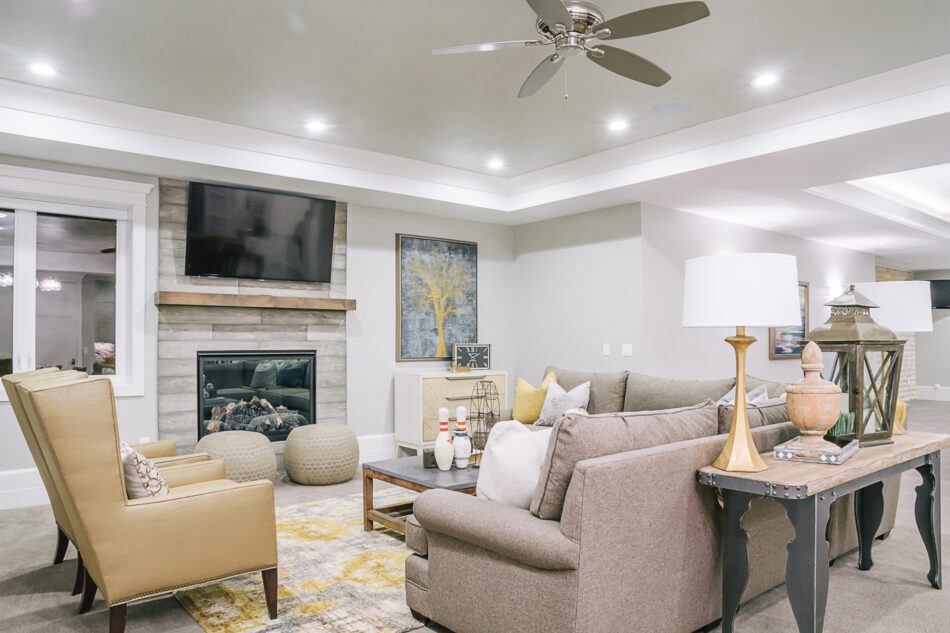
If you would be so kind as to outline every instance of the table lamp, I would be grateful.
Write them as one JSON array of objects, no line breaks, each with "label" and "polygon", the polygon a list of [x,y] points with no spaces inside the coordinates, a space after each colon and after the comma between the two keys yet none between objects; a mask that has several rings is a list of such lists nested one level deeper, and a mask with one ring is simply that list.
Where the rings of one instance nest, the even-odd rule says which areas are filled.
[{"label": "table lamp", "polygon": [[874,321],[896,333],[926,332],[933,331],[932,305],[930,281],[915,281],[871,282],[854,284],[855,289],[880,307],[874,312]]},{"label": "table lamp", "polygon": [[745,334],[745,327],[762,327],[803,326],[803,320],[799,296],[799,284],[796,258],[791,255],[768,253],[745,253],[701,257],[687,260],[685,265],[683,315],[682,326],[687,327],[736,327],[736,335],[724,339],[735,348],[737,374],[733,420],[726,445],[713,465],[720,470],[738,472],[758,472],[768,468],[760,457],[753,441],[746,410],[745,367],[746,350],[758,339]]}]

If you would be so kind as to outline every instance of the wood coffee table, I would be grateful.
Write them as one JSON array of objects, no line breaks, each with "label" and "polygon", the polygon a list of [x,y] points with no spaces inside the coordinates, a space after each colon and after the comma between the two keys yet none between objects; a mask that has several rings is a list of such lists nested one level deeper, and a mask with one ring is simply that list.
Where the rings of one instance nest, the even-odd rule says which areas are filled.
[{"label": "wood coffee table", "polygon": [[379,523],[401,534],[405,534],[405,523],[408,516],[412,514],[413,503],[403,503],[380,507],[374,507],[373,496],[373,480],[380,480],[400,487],[419,492],[438,488],[474,494],[479,470],[474,468],[458,469],[453,466],[450,471],[441,471],[436,468],[428,469],[423,467],[421,455],[367,463],[363,464],[363,506],[364,530],[372,531],[374,522]]}]

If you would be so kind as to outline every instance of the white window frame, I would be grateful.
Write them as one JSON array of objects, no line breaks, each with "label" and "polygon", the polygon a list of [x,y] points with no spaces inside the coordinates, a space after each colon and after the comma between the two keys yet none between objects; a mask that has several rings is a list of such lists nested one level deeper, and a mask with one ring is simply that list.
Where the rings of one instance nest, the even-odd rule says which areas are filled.
[{"label": "white window frame", "polygon": [[[14,290],[13,355],[14,371],[26,371],[35,367],[35,289],[33,283],[18,283],[21,278],[36,279],[36,212],[116,221],[116,376],[111,376],[117,397],[145,395],[146,354],[147,250],[146,237],[147,197],[153,188],[152,184],[126,181],[0,164],[0,208],[15,209],[15,227]],[[0,400],[7,400],[6,394],[0,391]]]}]

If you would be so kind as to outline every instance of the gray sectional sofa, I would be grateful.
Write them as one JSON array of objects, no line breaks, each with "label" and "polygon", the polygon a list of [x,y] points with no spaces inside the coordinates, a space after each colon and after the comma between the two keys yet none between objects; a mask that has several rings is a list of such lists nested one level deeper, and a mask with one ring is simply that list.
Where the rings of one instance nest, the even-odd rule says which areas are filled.
[{"label": "gray sectional sofa", "polygon": [[[406,543],[415,552],[406,561],[406,601],[417,617],[434,621],[458,633],[492,633],[502,631],[549,633],[689,633],[706,627],[721,617],[720,507],[715,491],[696,482],[696,470],[713,462],[727,440],[716,428],[702,437],[598,456],[575,463],[555,519],[539,518],[536,491],[532,512],[445,490],[426,491],[415,501],[414,516],[407,522]],[[705,400],[717,400],[733,386],[734,380],[676,381],[629,373],[595,374],[554,369],[565,389],[588,380],[592,381],[590,413],[605,414],[617,411],[652,411],[690,406]],[[744,602],[784,582],[786,546],[794,536],[780,504],[767,498],[754,501],[743,522],[749,537],[751,575]],[[828,528],[832,559],[857,547],[851,495],[834,503]],[[570,425],[576,435],[612,424],[635,422],[646,436],[664,417],[639,414],[593,416],[600,426],[565,417],[558,426]],[[799,433],[792,423],[770,420],[752,431],[758,448],[763,452]],[[893,529],[900,478],[885,482],[885,512],[879,535]],[[784,390],[784,384],[769,383],[769,395],[777,398]],[[544,468],[549,468],[558,448],[552,443]],[[640,445],[638,438],[627,438],[628,445]],[[762,382],[750,379],[750,388]]]}]

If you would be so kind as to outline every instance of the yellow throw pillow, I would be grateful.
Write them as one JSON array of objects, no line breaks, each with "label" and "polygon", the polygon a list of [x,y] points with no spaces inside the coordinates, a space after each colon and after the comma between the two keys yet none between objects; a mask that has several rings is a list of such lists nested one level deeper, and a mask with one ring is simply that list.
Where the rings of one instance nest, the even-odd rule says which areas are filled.
[{"label": "yellow throw pillow", "polygon": [[526,424],[531,424],[539,419],[547,392],[548,386],[551,382],[558,382],[554,372],[549,372],[544,378],[540,388],[536,388],[526,380],[519,377],[516,382],[514,403],[512,415],[514,419]]}]

